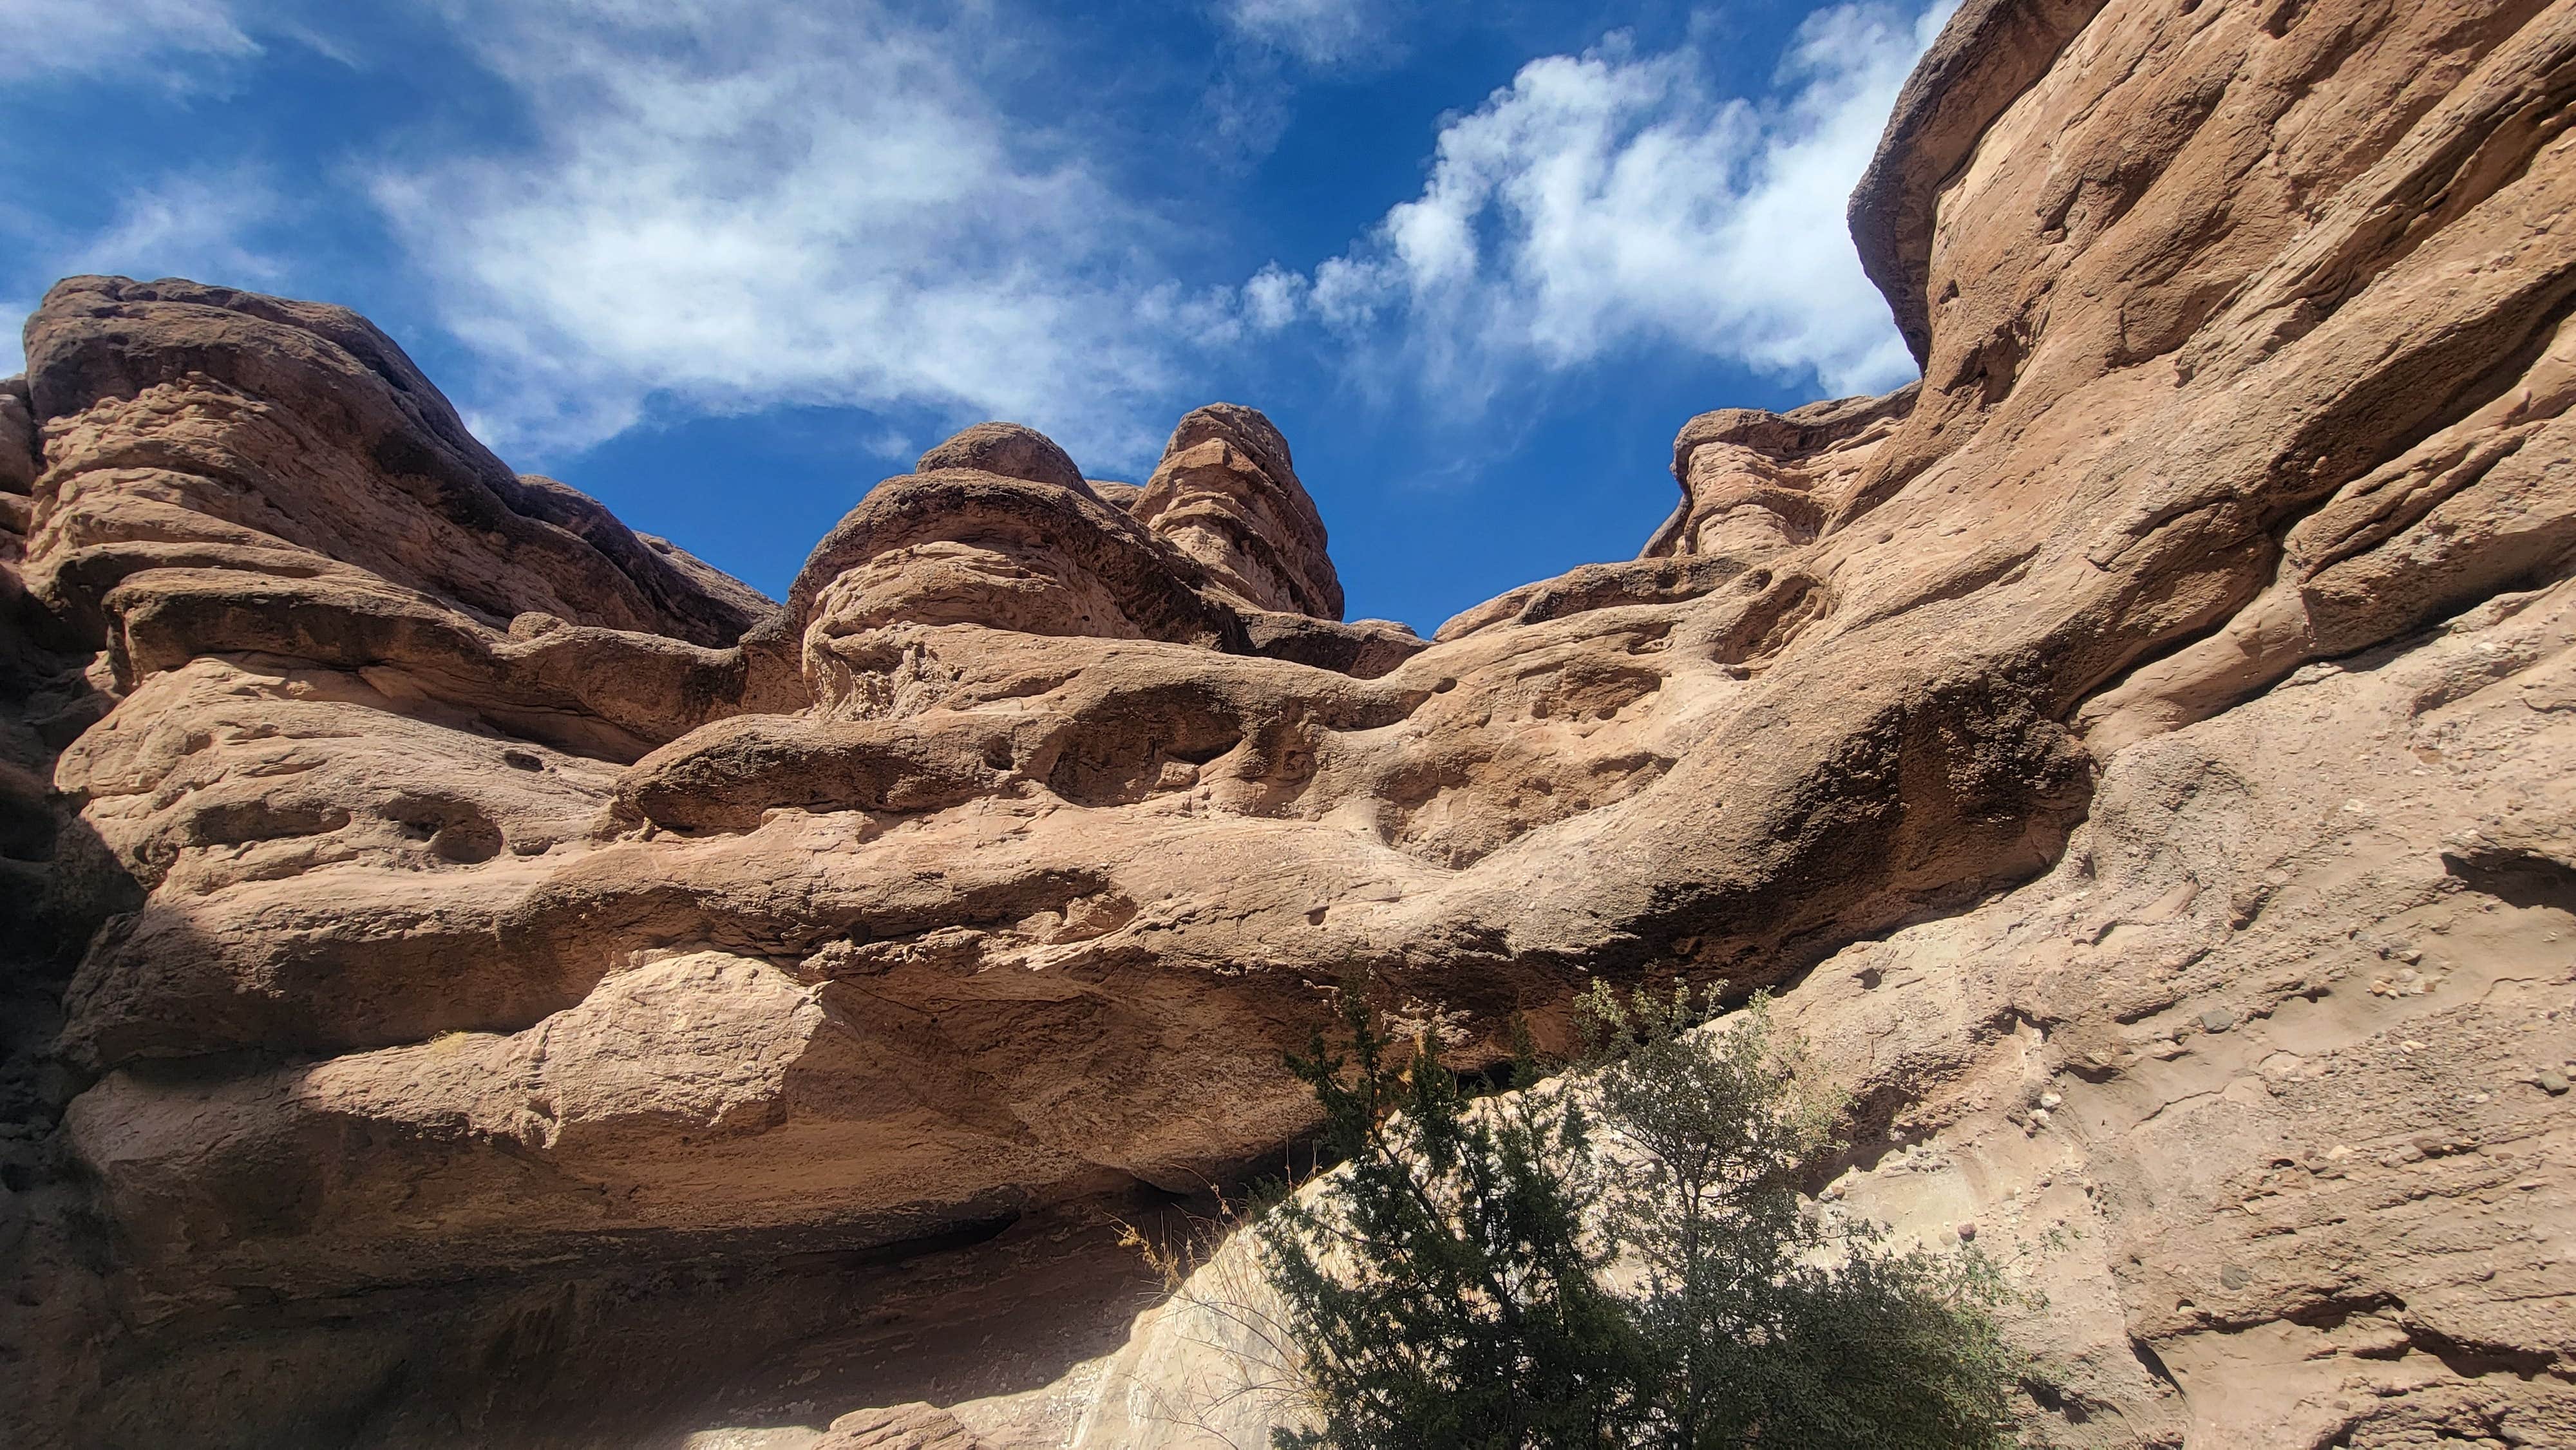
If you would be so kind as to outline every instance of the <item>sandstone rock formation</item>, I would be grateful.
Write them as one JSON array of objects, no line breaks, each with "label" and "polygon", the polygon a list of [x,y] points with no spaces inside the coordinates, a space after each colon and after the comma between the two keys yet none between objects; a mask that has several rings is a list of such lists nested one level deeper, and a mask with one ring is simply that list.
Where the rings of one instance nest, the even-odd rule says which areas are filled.
[{"label": "sandstone rock formation", "polygon": [[1969,1224],[2050,1292],[2030,1414],[2078,1445],[2556,1444],[2576,1440],[2566,1079],[2576,1035],[2576,801],[2570,798],[2576,271],[2576,3],[1970,0],[1917,71],[1853,205],[1854,234],[1925,374],[1890,396],[1692,419],[1674,449],[1683,503],[1634,562],[1587,566],[1463,613],[1427,644],[1384,622],[1345,624],[1321,521],[1268,421],[1231,404],[1191,413],[1142,488],[1096,482],[1029,429],[984,424],[879,486],[824,539],[778,608],[554,482],[510,474],[384,336],[345,311],[178,282],[66,281],[29,322],[27,379],[0,389],[0,536],[11,621],[0,813],[9,894],[8,1237],[20,1283],[0,1322],[20,1443],[619,1443],[730,1424],[728,1444],[1216,1444],[1173,1405],[1230,1373],[1185,1298],[1117,1339],[1142,1287],[1104,1225],[1273,1160],[1311,1121],[1278,1056],[1354,966],[1443,1021],[1462,1063],[1491,1059],[1510,1010],[1552,1029],[1585,979],[1680,973],[1776,987],[1865,1109],[1835,1203],[1935,1235]]}]

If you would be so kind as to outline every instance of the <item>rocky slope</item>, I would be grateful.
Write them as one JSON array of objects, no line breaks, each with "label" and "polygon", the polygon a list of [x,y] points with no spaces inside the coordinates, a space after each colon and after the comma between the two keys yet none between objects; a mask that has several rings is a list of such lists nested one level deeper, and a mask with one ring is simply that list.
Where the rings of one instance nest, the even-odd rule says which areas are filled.
[{"label": "rocky slope", "polygon": [[[1675,443],[1682,504],[1639,557],[1514,590],[1437,631],[1351,623],[1287,443],[1252,409],[1192,412],[1144,486],[1101,484],[1028,429],[972,428],[867,495],[774,606],[555,482],[510,474],[385,337],[346,311],[177,282],[73,278],[29,322],[27,378],[0,391],[10,644],[0,805],[9,882],[6,1233],[19,1283],[0,1320],[20,1443],[672,1443],[815,1443],[857,1444],[1191,1444],[1237,1366],[1187,1294],[1122,1333],[1149,1290],[1111,1227],[1275,1157],[1309,1122],[1278,1057],[1354,965],[1447,1020],[1461,1062],[1487,1060],[1512,1009],[1553,1030],[1582,981],[1679,972],[1775,987],[1865,1109],[1833,1205],[1998,1248],[2050,1293],[2030,1414],[2076,1445],[2371,1445],[2576,1441],[2567,1062],[2576,1051],[2574,331],[2576,0],[1970,0],[1917,71],[1853,204],[1854,233],[1925,373],[1890,396],[1692,419]],[[1241,1444],[1269,1411],[1251,1394],[1224,1401]]]}]

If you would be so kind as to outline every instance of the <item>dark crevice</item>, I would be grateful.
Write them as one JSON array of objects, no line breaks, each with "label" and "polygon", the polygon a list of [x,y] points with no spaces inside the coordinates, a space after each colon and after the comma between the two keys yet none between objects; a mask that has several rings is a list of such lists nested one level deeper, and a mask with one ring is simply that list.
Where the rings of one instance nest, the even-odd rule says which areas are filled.
[{"label": "dark crevice", "polygon": [[2339,1328],[2357,1315],[2372,1315],[2401,1312],[2406,1308],[2405,1301],[2395,1295],[2377,1293],[2353,1296],[2324,1298],[2292,1309],[2280,1316],[2287,1322],[2315,1330],[2329,1331]]},{"label": "dark crevice", "polygon": [[2576,915],[2576,868],[2545,856],[2509,848],[2489,847],[2445,851],[2440,855],[2446,873],[2469,888],[2522,908],[2548,908]]},{"label": "dark crevice", "polygon": [[2149,1375],[2170,1387],[2179,1395],[2183,1393],[2183,1388],[2178,1379],[2155,1350],[2145,1339],[2133,1336],[2128,1342],[2133,1356]]},{"label": "dark crevice", "polygon": [[2506,1373],[2527,1381],[2551,1370],[2558,1360],[2556,1352],[2509,1345],[2475,1344],[2458,1340],[2418,1323],[2402,1326],[2413,1346],[2439,1359],[2453,1374],[2466,1378],[2482,1378],[2491,1374]]}]

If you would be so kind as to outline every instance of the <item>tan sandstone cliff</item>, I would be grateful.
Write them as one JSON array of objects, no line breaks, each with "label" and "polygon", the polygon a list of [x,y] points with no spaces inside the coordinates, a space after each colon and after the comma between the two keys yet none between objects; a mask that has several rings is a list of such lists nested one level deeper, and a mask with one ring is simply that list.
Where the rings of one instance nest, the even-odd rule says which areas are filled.
[{"label": "tan sandstone cliff", "polygon": [[[29,321],[27,377],[0,390],[0,521],[11,623],[0,812],[10,910],[5,1352],[21,1444],[787,1444],[894,1445],[1199,1445],[1233,1366],[1188,1296],[1137,1321],[1150,1292],[1110,1226],[1276,1159],[1310,1119],[1279,1059],[1352,966],[1459,1017],[1461,1062],[1489,1061],[1515,1008],[1553,1029],[1583,981],[1675,972],[1771,986],[1863,1107],[1827,1209],[1979,1240],[2048,1292],[2029,1414],[2062,1444],[2218,1447],[2576,1444],[2576,1097],[2576,418],[2576,0],[1970,0],[1909,83],[1851,215],[1925,378],[1887,397],[1691,419],[1675,444],[1682,504],[1634,562],[1588,566],[1467,611],[1426,644],[1396,625],[1340,622],[1341,592],[1286,440],[1247,407],[1194,411],[1142,488],[1097,483],[1028,429],[969,429],[851,511],[775,606],[554,482],[510,473],[386,338],[349,312],[174,281],[73,278]],[[1261,1397],[1237,1397],[1219,1429],[1258,1442]]]}]

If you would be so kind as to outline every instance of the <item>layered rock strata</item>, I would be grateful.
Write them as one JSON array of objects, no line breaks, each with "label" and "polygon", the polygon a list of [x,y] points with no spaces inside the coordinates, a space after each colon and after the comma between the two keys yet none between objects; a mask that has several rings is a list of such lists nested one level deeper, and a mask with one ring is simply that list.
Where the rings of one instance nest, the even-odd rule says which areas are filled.
[{"label": "layered rock strata", "polygon": [[565,488],[500,466],[389,341],[348,312],[179,282],[67,281],[29,322],[27,379],[0,390],[0,485],[14,625],[5,777],[17,997],[11,1216],[25,1269],[8,1348],[40,1390],[12,1427],[29,1443],[608,1442],[728,1419],[863,1443],[1199,1443],[1136,1388],[1204,1382],[1165,1318],[1107,1361],[1130,1300],[1095,1210],[1134,1214],[1275,1157],[1312,1119],[1279,1058],[1355,966],[1482,1063],[1514,1010],[1553,1032],[1582,982],[1679,974],[1776,987],[1865,1108],[1839,1207],[2005,1247],[2052,1295],[2030,1415],[2082,1444],[2542,1444],[2571,1437],[2565,1113],[2576,913],[2564,582],[2576,540],[2576,233],[2576,5],[1976,0],[1925,58],[1853,203],[1854,234],[1925,374],[1890,396],[1693,419],[1674,448],[1683,502],[1636,561],[1587,566],[1463,613],[1427,644],[1384,622],[1344,623],[1322,524],[1275,428],[1231,404],[1191,413],[1143,487],[1099,483],[1029,429],[985,424],[879,486],[828,535],[777,608]]}]

